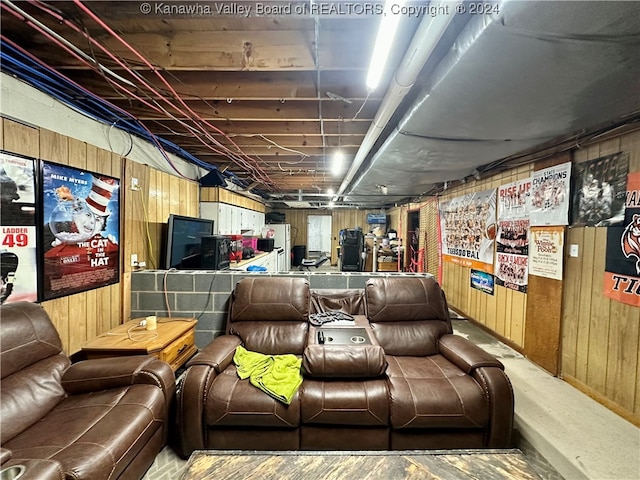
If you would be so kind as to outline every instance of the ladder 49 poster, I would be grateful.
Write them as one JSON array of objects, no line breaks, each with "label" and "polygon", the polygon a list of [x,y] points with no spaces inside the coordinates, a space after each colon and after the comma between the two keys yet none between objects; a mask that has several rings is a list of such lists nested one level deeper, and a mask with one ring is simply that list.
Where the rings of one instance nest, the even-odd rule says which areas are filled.
[{"label": "ladder 49 poster", "polygon": [[628,174],[625,208],[625,219],[622,227],[609,227],[607,233],[607,247],[604,284],[604,294],[611,298],[630,305],[640,306],[640,172]]}]

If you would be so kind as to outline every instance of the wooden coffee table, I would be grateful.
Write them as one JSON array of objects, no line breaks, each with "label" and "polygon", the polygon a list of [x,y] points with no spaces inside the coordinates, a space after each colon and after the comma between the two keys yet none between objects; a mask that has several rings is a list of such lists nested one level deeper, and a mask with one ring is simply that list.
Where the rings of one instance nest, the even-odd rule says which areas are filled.
[{"label": "wooden coffee table", "polygon": [[403,451],[368,452],[296,451],[261,452],[251,451],[196,451],[190,456],[181,480],[262,480],[269,479],[288,480],[305,479],[322,480],[351,479],[386,480],[449,479],[470,480],[480,479],[493,480],[541,480],[539,476],[527,462],[522,452],[514,449],[501,450]]},{"label": "wooden coffee table", "polygon": [[103,358],[130,355],[151,355],[168,363],[174,372],[184,365],[197,351],[195,344],[195,327],[198,321],[193,318],[163,317],[157,317],[157,330],[148,330],[138,324],[146,318],[133,319],[91,340],[82,347],[82,351],[87,359]]}]

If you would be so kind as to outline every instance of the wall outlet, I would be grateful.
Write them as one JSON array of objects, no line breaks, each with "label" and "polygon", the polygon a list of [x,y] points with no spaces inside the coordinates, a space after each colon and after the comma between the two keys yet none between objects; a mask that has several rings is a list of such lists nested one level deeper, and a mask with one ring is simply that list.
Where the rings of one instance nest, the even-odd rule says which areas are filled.
[{"label": "wall outlet", "polygon": [[131,266],[133,267],[138,266],[138,258],[137,254],[132,254],[131,257]]},{"label": "wall outlet", "polygon": [[138,178],[134,177],[132,177],[131,180],[131,190],[139,190],[139,182]]},{"label": "wall outlet", "polygon": [[575,244],[571,244],[570,246],[569,253],[570,257],[576,257],[576,259],[579,255],[579,245]]}]

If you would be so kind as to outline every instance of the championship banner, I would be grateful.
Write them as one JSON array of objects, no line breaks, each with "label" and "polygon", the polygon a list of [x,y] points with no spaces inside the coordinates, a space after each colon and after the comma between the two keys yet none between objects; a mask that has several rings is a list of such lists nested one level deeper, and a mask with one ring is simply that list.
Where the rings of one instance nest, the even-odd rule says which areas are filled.
[{"label": "championship banner", "polygon": [[629,154],[620,152],[587,162],[580,163],[574,166],[575,187],[574,187],[572,212],[573,220],[572,226],[578,227],[583,226],[620,226],[624,222],[625,214],[625,198],[627,190],[626,184],[629,166]]},{"label": "championship banner", "polygon": [[0,304],[22,301],[36,302],[38,298],[38,284],[35,193],[35,159],[0,152],[0,195],[1,199],[0,220]]},{"label": "championship banner", "polygon": [[571,161],[563,164],[551,167],[534,172],[532,178],[531,193],[529,199],[529,204],[530,226],[564,225],[568,225],[568,220],[571,168]]},{"label": "championship banner", "polygon": [[471,193],[446,201],[440,202],[439,206],[442,253],[443,260],[469,267],[493,274],[493,259],[496,230],[496,189],[486,191]]},{"label": "championship banner", "polygon": [[604,282],[604,295],[620,302],[640,307],[640,171],[628,175],[625,207],[625,219],[622,227],[608,227],[607,232],[607,240]]},{"label": "championship banner", "polygon": [[533,227],[530,232],[529,263],[529,274],[552,279],[563,280],[564,226],[551,226],[547,227]]},{"label": "championship banner", "polygon": [[44,286],[43,295],[44,299],[51,299],[119,282],[119,183],[118,179],[65,166],[42,162],[43,207],[44,219],[42,256]]}]

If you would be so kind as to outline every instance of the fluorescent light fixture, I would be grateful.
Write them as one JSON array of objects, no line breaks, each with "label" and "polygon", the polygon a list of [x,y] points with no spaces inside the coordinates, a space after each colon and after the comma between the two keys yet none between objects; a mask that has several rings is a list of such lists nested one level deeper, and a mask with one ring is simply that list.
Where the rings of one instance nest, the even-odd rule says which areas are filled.
[{"label": "fluorescent light fixture", "polygon": [[373,51],[366,82],[367,90],[374,91],[377,87],[381,78],[390,52],[401,15],[391,13],[391,7],[392,2],[394,6],[394,11],[399,11],[404,4],[404,0],[386,0],[384,9],[384,13],[380,24]]},{"label": "fluorescent light fixture", "polygon": [[343,170],[344,162],[345,158],[344,154],[341,150],[337,150],[334,154],[332,160],[332,173],[336,176],[341,174]]}]

